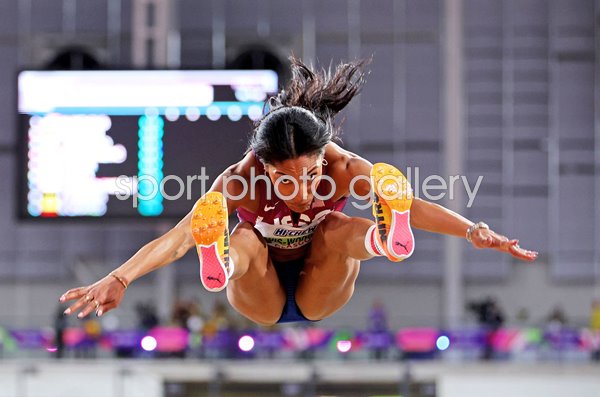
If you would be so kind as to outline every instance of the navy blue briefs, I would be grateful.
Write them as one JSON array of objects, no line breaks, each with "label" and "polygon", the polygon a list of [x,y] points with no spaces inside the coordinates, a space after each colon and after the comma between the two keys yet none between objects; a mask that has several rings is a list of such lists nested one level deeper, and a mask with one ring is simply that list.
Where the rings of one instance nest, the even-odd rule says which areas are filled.
[{"label": "navy blue briefs", "polygon": [[299,258],[301,259],[284,262],[272,262],[276,270],[279,279],[284,289],[286,296],[286,301],[280,318],[277,323],[302,322],[313,321],[306,318],[302,313],[296,302],[295,296],[299,280],[300,274],[304,266],[304,258]]}]

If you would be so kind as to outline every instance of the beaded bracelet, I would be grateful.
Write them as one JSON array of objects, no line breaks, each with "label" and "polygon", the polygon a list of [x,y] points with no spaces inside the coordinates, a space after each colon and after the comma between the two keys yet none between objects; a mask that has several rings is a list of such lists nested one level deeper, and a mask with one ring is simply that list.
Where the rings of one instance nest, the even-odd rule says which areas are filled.
[{"label": "beaded bracelet", "polygon": [[468,242],[472,242],[471,238],[474,231],[478,229],[485,229],[489,230],[489,226],[485,223],[483,222],[479,222],[474,224],[469,227],[466,233],[466,238]]}]

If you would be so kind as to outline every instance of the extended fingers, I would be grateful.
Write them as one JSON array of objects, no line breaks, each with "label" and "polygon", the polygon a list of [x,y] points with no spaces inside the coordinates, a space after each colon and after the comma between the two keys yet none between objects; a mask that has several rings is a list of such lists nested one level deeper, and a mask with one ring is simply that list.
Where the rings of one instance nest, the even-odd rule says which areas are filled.
[{"label": "extended fingers", "polygon": [[89,301],[84,308],[78,315],[77,317],[79,318],[83,318],[87,316],[94,311],[100,310],[99,309],[101,305],[99,301],[94,299],[94,300]]},{"label": "extended fingers", "polygon": [[63,302],[69,301],[75,299],[79,299],[84,296],[87,290],[87,287],[78,287],[80,288],[75,288],[68,291],[63,294],[59,299],[59,301],[65,303]]},{"label": "extended fingers", "polygon": [[[85,317],[89,312],[88,310],[91,306],[93,309],[98,301],[94,296],[92,291],[87,291],[87,293],[82,293],[80,298],[72,305],[64,311],[64,315],[69,315],[83,308],[82,312],[77,316],[80,318]],[[83,312],[87,312],[83,315],[82,314]]]},{"label": "extended fingers", "polygon": [[100,316],[116,307],[117,303],[114,298],[110,297],[98,290],[91,289],[72,305],[64,311],[65,316],[80,311],[77,317],[81,319],[96,311],[96,316]]},{"label": "extended fingers", "polygon": [[117,306],[115,301],[110,301],[112,302],[105,303],[99,306],[98,310],[96,312],[98,317],[102,316],[104,314],[113,309]]},{"label": "extended fingers", "polygon": [[514,256],[522,260],[533,261],[537,258],[539,252],[524,249],[519,246],[519,240],[513,239],[508,239],[506,236],[500,235],[490,230],[482,229],[478,229],[473,237],[473,244],[478,248],[492,248],[500,251],[509,253]]},{"label": "extended fingers", "polygon": [[502,249],[503,250],[508,250],[512,245],[517,244],[518,244],[518,240],[509,240],[507,237],[499,235],[497,237],[498,241],[497,243],[498,248]]},{"label": "extended fingers", "polygon": [[538,252],[536,251],[532,251],[524,249],[519,246],[517,241],[516,243],[511,245],[509,249],[509,252],[514,256],[520,259],[530,261],[534,261],[538,256]]},{"label": "extended fingers", "polygon": [[107,276],[103,279],[89,286],[85,287],[76,288],[68,291],[60,297],[60,302],[64,302],[77,299],[73,304],[64,311],[64,315],[69,315],[79,311],[78,318],[84,318],[94,311],[99,316],[117,307],[123,295],[123,290],[122,285],[118,284],[118,289],[114,289],[113,278]]}]

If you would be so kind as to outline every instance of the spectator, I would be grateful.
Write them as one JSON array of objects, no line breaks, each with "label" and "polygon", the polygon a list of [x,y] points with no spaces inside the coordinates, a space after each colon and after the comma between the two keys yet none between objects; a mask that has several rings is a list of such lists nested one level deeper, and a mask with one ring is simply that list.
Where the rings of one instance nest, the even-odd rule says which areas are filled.
[{"label": "spectator", "polygon": [[148,330],[153,328],[159,325],[159,320],[154,307],[150,304],[139,302],[135,307],[138,317],[139,327],[144,330]]},{"label": "spectator", "polygon": [[524,307],[522,307],[517,311],[516,318],[517,324],[521,326],[526,326],[530,325],[530,314],[528,309]]},{"label": "spectator", "polygon": [[558,332],[563,329],[563,327],[569,322],[561,306],[555,306],[552,310],[548,316],[546,320],[546,330],[550,332]]},{"label": "spectator", "polygon": [[227,307],[221,300],[216,300],[214,305],[212,314],[206,323],[203,332],[206,335],[213,335],[222,330],[228,330],[234,328],[233,323],[228,312]]},{"label": "spectator", "polygon": [[[596,298],[592,303],[590,317],[590,330],[598,336],[600,336],[600,299]],[[592,359],[595,361],[600,361],[600,347],[599,345],[592,355]]]},{"label": "spectator", "polygon": [[373,303],[368,315],[368,329],[371,331],[387,331],[388,329],[387,313],[381,299],[376,299]]},{"label": "spectator", "polygon": [[60,304],[56,313],[54,323],[55,338],[56,354],[55,356],[58,360],[64,356],[64,350],[65,346],[64,339],[64,332],[67,327],[67,317],[63,314],[64,309]]},{"label": "spectator", "polygon": [[391,337],[388,326],[387,312],[381,299],[376,299],[373,303],[368,314],[368,324],[367,328],[372,339],[370,350],[371,357],[377,360],[381,360],[386,356],[388,349],[388,343],[391,343]]},{"label": "spectator", "polygon": [[493,342],[496,332],[501,328],[505,321],[505,317],[499,305],[495,299],[491,297],[487,297],[482,302],[473,302],[468,305],[469,310],[470,310],[476,314],[479,324],[486,330],[486,340],[483,358],[485,360],[489,360],[493,358],[494,349],[493,348]]},{"label": "spectator", "polygon": [[595,299],[592,303],[591,309],[590,320],[590,329],[595,332],[600,332],[600,299]]}]

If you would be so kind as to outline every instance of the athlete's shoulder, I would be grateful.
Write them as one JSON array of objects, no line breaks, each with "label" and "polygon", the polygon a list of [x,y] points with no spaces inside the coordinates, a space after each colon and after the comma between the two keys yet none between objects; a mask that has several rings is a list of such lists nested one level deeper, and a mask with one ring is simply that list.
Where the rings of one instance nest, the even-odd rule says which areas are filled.
[{"label": "athlete's shoulder", "polygon": [[334,142],[330,142],[326,147],[325,156],[328,166],[328,174],[335,179],[335,175],[355,176],[360,175],[369,175],[372,165],[369,161],[358,155],[350,151],[343,148]]},{"label": "athlete's shoulder", "polygon": [[[341,147],[335,143],[331,142],[326,146],[325,157],[327,161],[327,173],[336,183],[337,188],[340,189],[337,193],[336,197],[342,197],[346,196],[350,193],[350,189],[353,188],[361,194],[367,194],[370,190],[369,177],[372,165],[369,161],[358,155]],[[352,180],[356,180],[354,186],[351,188]],[[357,177],[362,177],[357,180],[354,179]]]},{"label": "athlete's shoulder", "polygon": [[258,161],[252,151],[248,151],[240,161],[230,166],[224,171],[223,176],[233,177],[232,176],[240,177],[246,180],[250,180],[252,174],[257,175],[261,172],[258,171],[259,166]]},{"label": "athlete's shoulder", "polygon": [[215,180],[211,189],[219,191],[226,195],[228,203],[228,208],[232,211],[242,206],[252,212],[256,209],[258,200],[249,193],[252,189],[250,189],[252,181],[252,175],[260,175],[259,171],[255,169],[257,162],[253,153],[248,151],[239,162],[233,164],[223,171],[221,175]]}]

